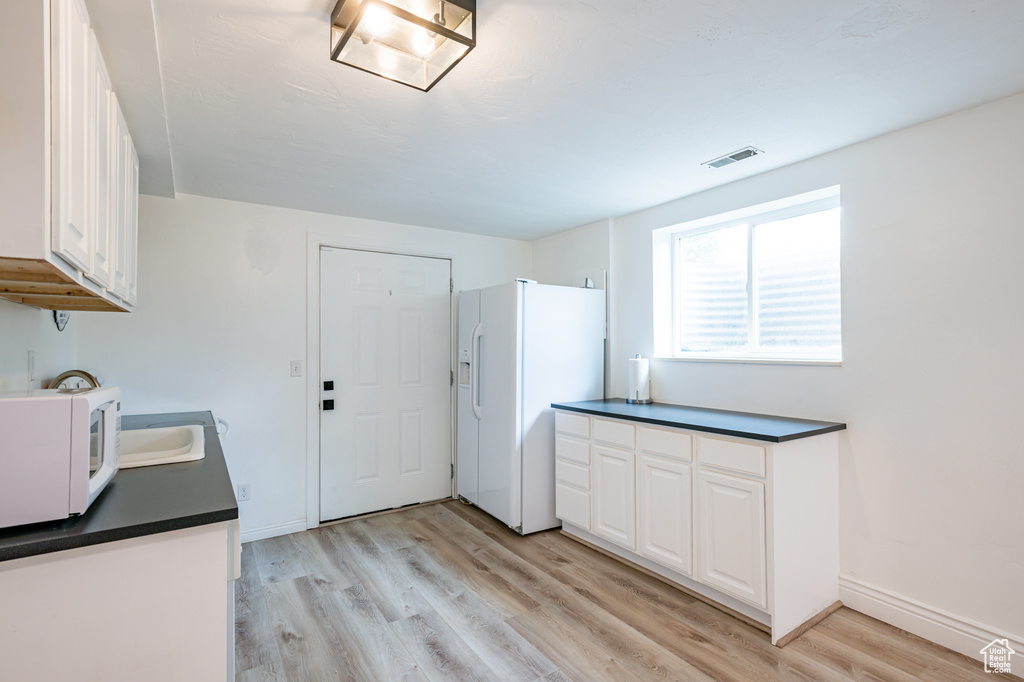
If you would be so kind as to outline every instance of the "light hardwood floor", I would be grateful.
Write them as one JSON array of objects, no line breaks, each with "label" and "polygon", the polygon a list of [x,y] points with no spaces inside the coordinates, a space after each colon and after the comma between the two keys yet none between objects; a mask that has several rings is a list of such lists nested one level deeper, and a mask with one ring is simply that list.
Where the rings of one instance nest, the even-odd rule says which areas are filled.
[{"label": "light hardwood floor", "polygon": [[236,587],[236,667],[238,680],[483,680],[487,681],[710,680],[925,680],[930,681],[989,680],[980,663],[843,607],[783,649],[773,647],[764,633],[674,589],[587,548],[553,530],[521,538],[476,509],[452,500],[244,545],[241,578]]}]

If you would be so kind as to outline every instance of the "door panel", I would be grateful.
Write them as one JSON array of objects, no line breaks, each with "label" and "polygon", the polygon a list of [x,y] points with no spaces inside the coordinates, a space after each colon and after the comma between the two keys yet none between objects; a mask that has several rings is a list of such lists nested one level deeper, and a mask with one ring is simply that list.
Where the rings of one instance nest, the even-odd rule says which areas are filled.
[{"label": "door panel", "polygon": [[91,230],[90,201],[92,171],[89,139],[94,121],[91,101],[94,97],[89,21],[87,10],[82,0],[62,0],[55,4],[56,20],[60,22],[58,50],[60,91],[55,103],[60,122],[56,143],[59,151],[60,176],[58,222],[52,234],[52,249],[85,273],[90,267]]},{"label": "door panel", "polygon": [[655,456],[641,455],[638,463],[639,513],[639,553],[687,575],[692,575],[692,465]]},{"label": "door panel", "polygon": [[700,580],[719,589],[762,608],[766,607],[766,555],[764,483],[700,470],[698,478],[700,545]]},{"label": "door panel", "polygon": [[594,489],[593,494],[594,513],[593,518],[593,532],[607,539],[624,546],[631,550],[636,550],[635,515],[635,453],[594,445],[593,452]]},{"label": "door panel", "polygon": [[111,228],[113,224],[110,197],[112,188],[111,167],[117,160],[111,154],[111,100],[112,86],[96,40],[95,33],[91,33],[91,50],[95,61],[94,76],[93,119],[92,142],[94,151],[93,170],[95,180],[94,191],[93,238],[90,269],[87,275],[103,288],[109,287],[112,256],[111,247]]},{"label": "door panel", "polygon": [[320,381],[334,381],[334,411],[321,411],[320,485],[322,521],[448,497],[451,493],[450,310],[450,261],[343,249],[321,249]]}]

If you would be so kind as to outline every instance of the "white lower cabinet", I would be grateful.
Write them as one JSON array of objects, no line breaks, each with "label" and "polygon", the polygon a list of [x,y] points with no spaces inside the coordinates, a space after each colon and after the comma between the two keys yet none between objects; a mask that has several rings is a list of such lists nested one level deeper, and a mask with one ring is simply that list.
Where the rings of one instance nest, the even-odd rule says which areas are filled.
[{"label": "white lower cabinet", "polygon": [[574,525],[586,530],[591,530],[591,522],[590,518],[591,506],[590,493],[556,481],[556,517],[563,521]]},{"label": "white lower cabinet", "polygon": [[687,463],[641,453],[637,466],[638,482],[637,505],[639,512],[639,553],[653,560],[687,575],[692,575],[692,466]]},{"label": "white lower cabinet", "polygon": [[635,504],[635,453],[603,446],[595,446],[593,450],[594,467],[593,528],[594,533],[630,549],[636,549]]},{"label": "white lower cabinet", "polygon": [[234,582],[239,576],[238,520],[232,520],[0,562],[0,638],[3,654],[1,680],[234,680]]},{"label": "white lower cabinet", "polygon": [[775,644],[838,603],[838,434],[831,432],[777,443],[556,410],[556,514],[563,522],[563,532],[672,581],[698,597],[717,604],[767,629]]},{"label": "white lower cabinet", "polygon": [[698,497],[699,501],[698,528],[701,556],[698,578],[705,583],[762,608],[766,607],[766,555],[764,483],[702,470],[698,473]]},{"label": "white lower cabinet", "polygon": [[590,443],[582,439],[589,437],[589,419],[578,415],[556,413],[556,430],[560,432],[556,435],[555,452],[556,518],[587,531],[591,530],[591,486]]}]

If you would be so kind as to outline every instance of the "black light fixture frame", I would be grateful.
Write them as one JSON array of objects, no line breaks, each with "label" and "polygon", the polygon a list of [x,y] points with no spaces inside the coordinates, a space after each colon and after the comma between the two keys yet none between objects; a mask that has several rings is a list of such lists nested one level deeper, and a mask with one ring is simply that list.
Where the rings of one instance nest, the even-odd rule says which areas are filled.
[{"label": "black light fixture frame", "polygon": [[[412,88],[427,93],[454,68],[476,45],[476,23],[477,19],[476,0],[438,0],[442,3],[447,2],[470,12],[472,24],[471,38],[467,38],[443,26],[409,12],[388,2],[380,2],[376,0],[339,0],[332,12],[331,19],[332,30],[337,24],[338,19],[346,5],[358,4],[356,11],[349,21],[339,42],[331,51],[331,60]],[[425,29],[466,46],[468,49],[431,83],[425,89],[390,77],[380,73],[338,60],[338,56],[351,38],[369,7],[374,5],[391,14]]]}]

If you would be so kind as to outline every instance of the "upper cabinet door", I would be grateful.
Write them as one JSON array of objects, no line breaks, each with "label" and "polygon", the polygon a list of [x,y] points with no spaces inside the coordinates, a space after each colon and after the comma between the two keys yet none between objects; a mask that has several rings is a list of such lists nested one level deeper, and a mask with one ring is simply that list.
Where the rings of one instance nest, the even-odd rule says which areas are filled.
[{"label": "upper cabinet door", "polygon": [[82,0],[53,0],[52,30],[57,30],[56,48],[58,53],[54,56],[55,85],[53,96],[53,108],[57,123],[53,140],[59,181],[53,189],[54,205],[54,228],[51,233],[51,249],[82,272],[88,272],[91,265],[93,167],[91,152],[92,137],[95,63],[92,55],[88,13]]},{"label": "upper cabinet door", "polygon": [[93,230],[91,266],[87,274],[92,280],[105,288],[111,285],[111,270],[114,257],[112,235],[114,223],[114,213],[111,198],[113,187],[112,171],[116,168],[116,144],[113,144],[111,105],[112,91],[111,82],[101,55],[94,31],[91,35],[91,50],[94,57],[95,70],[93,82],[94,96],[92,101],[94,126],[92,140],[94,177]]},{"label": "upper cabinet door", "polygon": [[135,305],[137,301],[138,229],[139,166],[139,158],[129,135],[128,142],[130,152],[128,172],[129,180],[127,184],[128,196],[126,224],[126,230],[128,242],[128,262],[127,279],[128,303]]},{"label": "upper cabinet door", "polygon": [[111,171],[113,185],[111,210],[113,222],[111,234],[111,253],[113,258],[110,291],[123,300],[128,300],[128,281],[131,264],[129,253],[128,222],[130,200],[129,193],[130,181],[131,143],[127,128],[115,94],[112,98],[112,109],[111,113],[113,121],[111,147],[115,164]]}]

